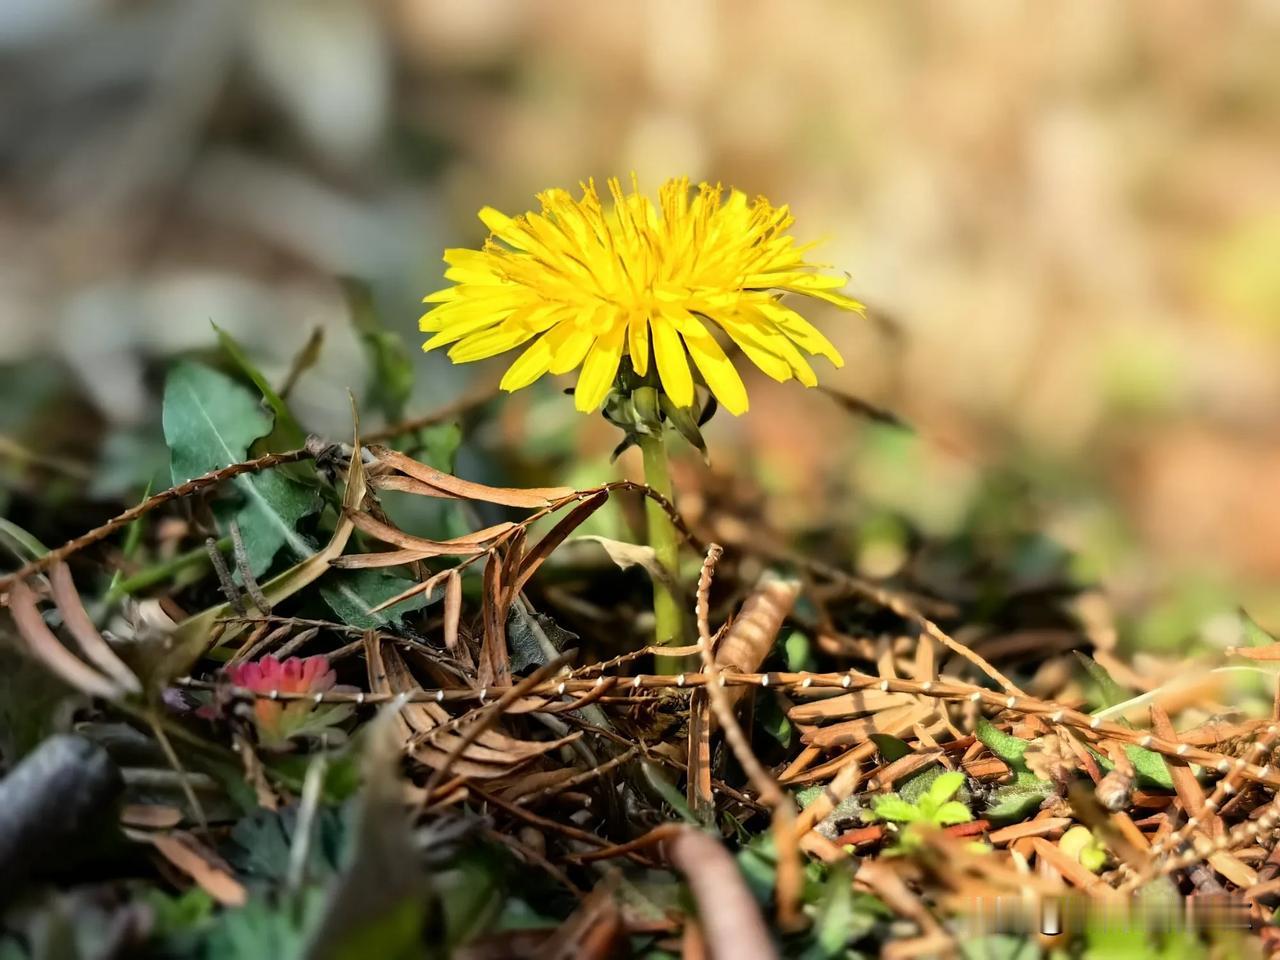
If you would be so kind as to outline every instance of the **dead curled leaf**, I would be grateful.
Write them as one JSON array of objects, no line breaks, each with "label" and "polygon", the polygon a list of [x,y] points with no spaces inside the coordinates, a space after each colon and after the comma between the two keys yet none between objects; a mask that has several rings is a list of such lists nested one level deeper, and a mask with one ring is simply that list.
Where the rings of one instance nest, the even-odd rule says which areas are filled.
[{"label": "dead curled leaf", "polygon": [[653,548],[647,545],[635,544],[620,541],[597,535],[582,535],[574,538],[569,542],[593,542],[602,547],[611,559],[620,569],[625,570],[638,566],[644,569],[655,582],[673,586],[671,578],[658,562]]},{"label": "dead curled leaf", "polygon": [[[518,489],[493,487],[459,478],[433,468],[397,451],[385,447],[374,445],[369,448],[381,463],[411,478],[426,488],[412,491],[427,495],[480,501],[521,508],[544,508],[576,493],[572,488],[563,487]],[[379,486],[391,488],[383,476],[376,481]]]},{"label": "dead curled leaf", "polygon": [[102,674],[82,661],[60,642],[45,623],[37,607],[34,593],[22,580],[16,580],[9,587],[8,606],[18,632],[30,654],[47,667],[50,671],[76,689],[88,695],[115,700],[127,692],[112,679]]},{"label": "dead curled leaf", "polygon": [[229,867],[211,850],[206,847],[192,835],[183,831],[174,831],[169,833],[151,835],[146,838],[166,860],[191,879],[221,905],[231,907],[243,906],[247,900],[246,888],[232,875]]}]

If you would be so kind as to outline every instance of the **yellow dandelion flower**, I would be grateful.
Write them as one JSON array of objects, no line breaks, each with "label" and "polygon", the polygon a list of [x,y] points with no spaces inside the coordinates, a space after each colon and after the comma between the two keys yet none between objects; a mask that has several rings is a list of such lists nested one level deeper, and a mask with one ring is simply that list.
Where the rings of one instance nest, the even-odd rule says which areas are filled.
[{"label": "yellow dandelion flower", "polygon": [[432,333],[424,351],[451,344],[448,355],[456,364],[491,357],[533,341],[511,365],[500,385],[509,392],[530,385],[546,373],[563,374],[581,367],[575,391],[576,408],[587,413],[600,407],[614,382],[624,353],[639,376],[647,376],[652,357],[663,392],[680,408],[694,403],[694,379],[689,360],[719,403],[736,415],[749,406],[743,382],[710,327],[719,327],[755,365],[778,382],[794,378],[811,387],[817,379],[804,354],[825,357],[838,367],[844,362],[829,340],[779,298],[786,292],[816,298],[850,310],[862,310],[858,302],[838,291],[845,279],[823,274],[803,257],[812,245],[799,246],[787,232],[794,219],[787,208],[704,183],[693,191],[687,178],[669,180],[660,188],[658,206],[639,192],[633,175],[632,192],[626,195],[615,178],[607,182],[614,204],[605,208],[592,182],[584,183],[581,200],[558,188],[537,195],[543,209],[512,218],[486,206],[478,216],[492,233],[481,250],[451,249],[444,254],[451,286],[423,298],[437,305],[420,319],[421,330]]}]

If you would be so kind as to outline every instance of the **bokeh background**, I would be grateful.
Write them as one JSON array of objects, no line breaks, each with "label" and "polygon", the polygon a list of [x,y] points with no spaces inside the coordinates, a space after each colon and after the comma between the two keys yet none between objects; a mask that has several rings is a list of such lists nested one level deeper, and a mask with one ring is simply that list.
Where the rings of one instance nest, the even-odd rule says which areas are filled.
[{"label": "bokeh background", "polygon": [[[749,478],[764,494],[754,507],[782,528],[858,529],[852,562],[869,573],[892,572],[911,533],[944,538],[1028,533],[1028,578],[1050,542],[1081,581],[1104,583],[1133,646],[1166,649],[1234,642],[1237,604],[1280,627],[1280,4],[1272,0],[1170,3],[901,3],[662,0],[631,4],[560,0],[5,0],[0,7],[0,456],[6,509],[28,508],[33,485],[61,484],[65,519],[138,495],[165,463],[157,391],[172,357],[213,347],[211,320],[232,333],[277,380],[316,326],[327,333],[321,358],[293,393],[299,418],[322,434],[349,431],[348,387],[365,383],[370,358],[357,333],[373,322],[402,339],[417,371],[410,412],[426,412],[495,373],[502,362],[462,369],[417,353],[419,296],[440,284],[442,247],[478,243],[482,203],[519,213],[542,188],[635,171],[647,188],[674,174],[721,181],[793,206],[803,238],[826,238],[823,253],[871,308],[869,320],[812,311],[850,362],[826,382],[905,418],[915,434],[869,424],[820,393],[754,379],[751,414],[712,423],[713,474],[690,459],[682,471],[690,510],[724,477]],[[604,479],[634,464],[609,465],[610,427],[575,415],[550,382],[511,400],[466,442],[473,455],[542,457],[569,483]],[[353,324],[352,283],[373,296]]]}]

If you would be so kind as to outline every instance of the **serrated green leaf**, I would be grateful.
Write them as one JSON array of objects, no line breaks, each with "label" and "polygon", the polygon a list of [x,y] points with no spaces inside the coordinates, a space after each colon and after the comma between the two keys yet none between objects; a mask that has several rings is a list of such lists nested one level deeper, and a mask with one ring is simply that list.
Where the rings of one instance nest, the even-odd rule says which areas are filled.
[{"label": "serrated green leaf", "polygon": [[207,923],[213,917],[216,903],[210,895],[199,887],[193,887],[181,894],[171,896],[151,886],[140,892],[138,899],[150,908],[152,919],[152,937],[163,940],[188,934]]},{"label": "serrated green leaf", "polygon": [[996,756],[1017,770],[1027,770],[1024,755],[1030,743],[1003,732],[984,718],[979,718],[975,730],[976,737]]},{"label": "serrated green leaf", "polygon": [[879,795],[872,799],[871,819],[885,820],[898,823],[909,823],[920,819],[922,815],[921,809],[917,806],[906,801],[895,795]]},{"label": "serrated green leaf", "polygon": [[938,776],[929,787],[928,794],[929,798],[937,804],[941,804],[951,799],[966,782],[965,775],[958,771],[948,771]]},{"label": "serrated green leaf", "polygon": [[[904,799],[912,803],[919,803],[927,794],[934,781],[947,770],[941,764],[935,763],[914,774],[899,784],[897,792]],[[970,798],[967,786],[963,786],[957,798],[966,801]]]},{"label": "serrated green leaf", "polygon": [[796,792],[794,796],[796,803],[801,810],[806,808],[825,793],[826,789],[825,785],[819,784],[804,788]]},{"label": "serrated green leaf", "polygon": [[443,595],[442,589],[418,595],[382,611],[374,612],[375,608],[413,586],[415,581],[389,575],[374,569],[348,571],[332,571],[320,581],[320,595],[338,617],[346,624],[364,629],[381,629],[395,625],[408,613],[437,602]]},{"label": "serrated green leaf", "polygon": [[305,892],[296,905],[273,906],[264,898],[252,898],[242,907],[219,914],[214,925],[204,940],[202,956],[231,960],[258,960],[268,957],[278,960],[302,960],[306,928],[320,915],[324,905],[322,891],[314,889]]},{"label": "serrated green leaf", "polygon": [[[237,822],[232,829],[225,852],[226,859],[245,879],[270,887],[285,882],[290,868],[290,853],[297,824],[297,806],[290,806],[277,811],[259,808]],[[333,807],[319,807],[312,828],[312,837],[308,850],[307,876],[314,880],[322,880],[335,875],[338,870],[345,841],[346,823],[340,810]]]},{"label": "serrated green leaf", "polygon": [[263,400],[274,413],[274,425],[263,446],[264,450],[273,451],[296,449],[303,445],[306,435],[286,403],[259,368],[252,362],[240,344],[230,333],[213,323],[220,345],[231,361],[258,388]]},{"label": "serrated green leaf", "polygon": [[931,819],[933,823],[939,826],[948,826],[956,824],[969,822],[973,820],[973,814],[965,805],[953,800],[942,803],[932,815]]},{"label": "serrated green leaf", "polygon": [[[243,460],[251,444],[271,431],[272,420],[246,388],[213,369],[194,363],[181,363],[170,373],[165,388],[162,419],[165,437],[171,452],[171,470],[175,484]],[[287,545],[297,558],[313,554],[315,547],[294,529],[298,521],[318,510],[319,501],[314,491],[275,472],[240,476],[229,482],[243,496],[241,505],[219,505],[216,514],[225,526],[235,516],[243,534],[249,567],[256,576],[264,573],[281,547]]]}]

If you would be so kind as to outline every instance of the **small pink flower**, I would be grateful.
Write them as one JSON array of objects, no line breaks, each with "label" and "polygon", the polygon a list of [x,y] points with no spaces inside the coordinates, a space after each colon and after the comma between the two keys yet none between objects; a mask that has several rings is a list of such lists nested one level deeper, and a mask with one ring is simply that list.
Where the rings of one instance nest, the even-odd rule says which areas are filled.
[{"label": "small pink flower", "polygon": [[[276,691],[282,694],[313,694],[327,692],[335,687],[336,675],[325,656],[315,656],[304,658],[291,657],[282,661],[271,655],[255,661],[237,664],[226,671],[232,685],[265,694]],[[294,732],[303,726],[313,712],[315,705],[312,700],[291,700],[283,702],[257,698],[254,707],[254,718],[262,743],[280,745]]]}]

